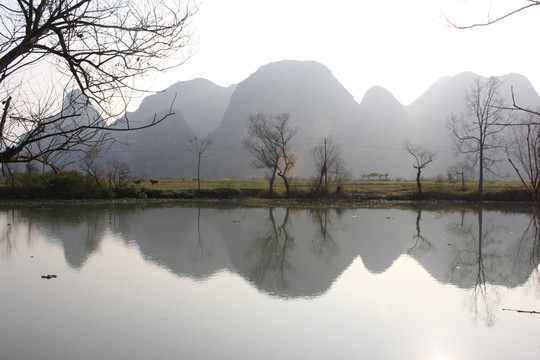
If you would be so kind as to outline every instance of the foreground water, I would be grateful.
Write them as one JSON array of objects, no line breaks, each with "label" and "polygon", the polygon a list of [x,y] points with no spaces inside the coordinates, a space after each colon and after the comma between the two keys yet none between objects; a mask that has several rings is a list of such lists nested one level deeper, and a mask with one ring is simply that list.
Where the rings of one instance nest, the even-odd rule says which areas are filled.
[{"label": "foreground water", "polygon": [[[0,359],[26,359],[462,359],[538,359],[540,355],[540,315],[519,313],[502,309],[540,310],[539,231],[530,209],[424,208],[334,210],[173,208],[130,206],[100,206],[24,207],[0,209]],[[57,278],[42,279],[49,274]]]}]

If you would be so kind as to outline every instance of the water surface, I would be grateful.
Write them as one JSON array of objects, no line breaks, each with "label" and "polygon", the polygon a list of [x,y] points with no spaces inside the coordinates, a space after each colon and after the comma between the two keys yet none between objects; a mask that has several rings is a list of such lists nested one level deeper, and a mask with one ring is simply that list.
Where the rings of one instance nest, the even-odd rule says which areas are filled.
[{"label": "water surface", "polygon": [[[523,314],[502,309],[540,310],[539,231],[529,208],[500,209],[425,207],[344,210],[254,209],[222,209],[120,205],[108,206],[17,207],[0,209],[0,359],[424,359],[540,359],[540,315]],[[52,279],[41,279],[46,274],[58,275]]]}]

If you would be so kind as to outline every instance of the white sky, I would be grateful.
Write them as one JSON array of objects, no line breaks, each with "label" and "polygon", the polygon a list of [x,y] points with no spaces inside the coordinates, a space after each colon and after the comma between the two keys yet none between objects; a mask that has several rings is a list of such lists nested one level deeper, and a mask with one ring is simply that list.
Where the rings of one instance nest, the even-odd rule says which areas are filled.
[{"label": "white sky", "polygon": [[196,43],[193,56],[187,63],[154,80],[153,90],[161,90],[176,82],[201,77],[223,86],[239,83],[267,63],[283,60],[313,60],[325,64],[359,103],[368,89],[376,85],[385,87],[404,105],[411,103],[441,77],[471,71],[484,76],[496,76],[514,72],[527,76],[538,91],[540,87],[540,70],[538,66],[540,51],[537,41],[540,28],[540,7],[532,8],[492,26],[465,30],[456,30],[445,25],[442,14],[464,23],[471,21],[477,22],[489,16],[493,18],[507,10],[526,5],[526,0],[387,0],[383,1],[349,0],[202,0],[200,10],[193,19]]}]

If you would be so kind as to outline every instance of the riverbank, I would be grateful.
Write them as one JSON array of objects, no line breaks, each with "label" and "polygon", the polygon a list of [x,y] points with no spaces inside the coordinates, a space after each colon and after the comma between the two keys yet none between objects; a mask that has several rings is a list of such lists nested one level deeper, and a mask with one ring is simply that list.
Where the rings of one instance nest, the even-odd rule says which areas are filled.
[{"label": "riverbank", "polygon": [[530,211],[534,206],[533,201],[486,201],[482,202],[454,199],[382,199],[360,199],[360,198],[328,196],[317,198],[271,198],[249,197],[219,198],[154,198],[138,199],[134,198],[70,200],[54,199],[25,200],[17,199],[0,199],[0,207],[6,208],[29,207],[44,208],[44,209],[80,207],[101,207],[105,209],[113,207],[160,208],[176,207],[232,209],[245,208],[279,208],[302,209],[333,209],[340,210],[366,208],[375,209],[399,208],[406,209],[418,209],[438,211],[446,211],[453,209],[477,211],[481,204],[482,209],[500,211]]},{"label": "riverbank", "polygon": [[[46,178],[33,177],[0,186],[0,201],[18,202],[47,201],[56,201],[115,202],[128,201],[132,202],[179,201],[187,202],[194,201],[230,203],[240,203],[249,206],[253,204],[262,204],[266,206],[301,203],[305,206],[316,207],[322,206],[349,207],[356,207],[360,204],[377,204],[377,202],[389,202],[448,201],[476,203],[478,199],[477,184],[472,183],[462,184],[437,181],[425,181],[422,186],[423,192],[419,196],[415,181],[352,181],[342,182],[329,188],[327,193],[314,192],[312,182],[308,180],[295,180],[291,186],[289,197],[285,196],[284,184],[276,183],[272,194],[268,190],[268,183],[263,179],[240,180],[224,179],[202,181],[200,185],[192,179],[154,179],[152,183],[141,179],[107,184],[75,172],[68,172],[63,177],[57,176]],[[484,201],[495,202],[531,202],[530,196],[519,182],[487,182],[484,186]]]}]

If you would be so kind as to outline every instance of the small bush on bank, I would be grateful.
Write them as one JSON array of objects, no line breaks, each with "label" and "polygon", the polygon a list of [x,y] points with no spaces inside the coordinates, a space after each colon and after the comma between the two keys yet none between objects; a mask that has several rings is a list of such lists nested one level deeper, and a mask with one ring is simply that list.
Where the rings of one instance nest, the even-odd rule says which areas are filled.
[{"label": "small bush on bank", "polygon": [[227,188],[216,188],[218,189],[206,190],[208,189],[197,190],[195,193],[195,197],[200,198],[206,198],[225,199],[238,198],[242,196],[241,191],[237,189]]},{"label": "small bush on bank", "polygon": [[136,187],[132,184],[125,184],[127,185],[118,186],[110,188],[111,194],[113,198],[145,198],[146,196]]},{"label": "small bush on bank", "polygon": [[309,192],[308,191],[292,187],[289,192],[289,197],[292,198],[303,198],[308,197]]},{"label": "small bush on bank", "polygon": [[269,199],[274,199],[282,197],[276,192],[271,192],[267,190],[263,191],[262,191],[260,195],[260,198]]},{"label": "small bush on bank", "polygon": [[63,199],[75,199],[98,198],[105,197],[108,195],[105,190],[98,186],[93,178],[84,175],[75,171],[71,171],[60,174],[48,173],[45,175],[48,179],[44,181],[45,191],[54,198]]},{"label": "small bush on bank", "polygon": [[526,190],[518,189],[514,189],[512,190],[508,190],[493,192],[488,192],[484,194],[484,200],[491,201],[520,201],[525,202],[532,201],[530,194]]},{"label": "small bush on bank", "polygon": [[5,198],[24,199],[76,199],[99,198],[107,197],[106,191],[95,183],[95,180],[76,171],[69,171],[61,173],[46,173],[34,176],[23,174],[16,176],[10,186],[1,187],[0,195]]}]

